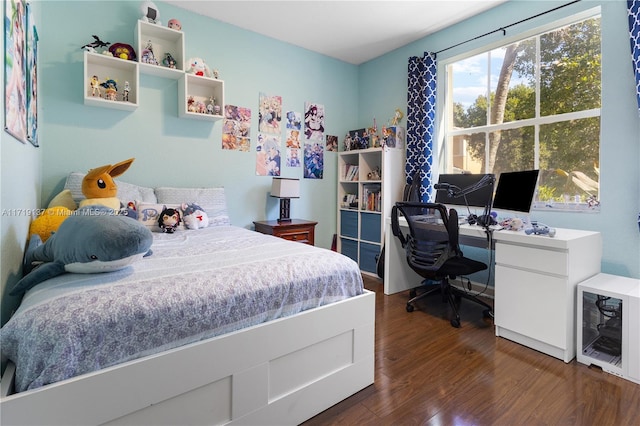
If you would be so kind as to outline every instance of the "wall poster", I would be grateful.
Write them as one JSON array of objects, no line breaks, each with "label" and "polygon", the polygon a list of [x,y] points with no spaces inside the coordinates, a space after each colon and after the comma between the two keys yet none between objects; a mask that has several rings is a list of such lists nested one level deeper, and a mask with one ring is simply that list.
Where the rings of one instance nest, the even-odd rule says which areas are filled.
[{"label": "wall poster", "polygon": [[33,18],[30,4],[27,4],[27,18],[26,22],[27,34],[26,74],[27,78],[26,115],[26,135],[28,140],[35,146],[39,146],[38,139],[38,110],[37,95],[38,91],[37,82],[37,50],[38,36],[36,27]]},{"label": "wall poster", "polygon": [[6,131],[24,144],[27,139],[27,117],[26,110],[27,106],[26,61],[26,36],[25,32],[26,24],[25,3],[21,0],[5,0],[4,38],[5,42],[4,73],[5,84],[4,91],[5,100],[4,117],[4,126]]}]

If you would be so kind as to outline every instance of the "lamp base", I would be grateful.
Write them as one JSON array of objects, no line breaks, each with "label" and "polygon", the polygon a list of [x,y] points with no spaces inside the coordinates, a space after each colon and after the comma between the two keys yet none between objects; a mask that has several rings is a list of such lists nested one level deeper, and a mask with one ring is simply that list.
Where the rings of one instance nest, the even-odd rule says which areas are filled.
[{"label": "lamp base", "polygon": [[288,198],[281,198],[280,201],[280,216],[278,220],[278,223],[289,222],[291,222],[290,213],[290,199]]}]

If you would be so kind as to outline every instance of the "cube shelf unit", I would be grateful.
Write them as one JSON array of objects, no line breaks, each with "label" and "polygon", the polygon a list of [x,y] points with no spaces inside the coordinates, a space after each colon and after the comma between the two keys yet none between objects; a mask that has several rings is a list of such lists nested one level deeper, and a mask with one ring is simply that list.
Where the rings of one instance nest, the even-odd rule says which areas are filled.
[{"label": "cube shelf unit", "polygon": [[360,150],[343,151],[339,153],[338,168],[338,236],[337,241],[338,251],[356,261],[364,273],[375,274],[377,258],[381,251],[385,233],[385,219],[390,216],[391,210],[396,201],[401,201],[405,183],[404,170],[404,149],[396,149],[388,148],[371,148]]},{"label": "cube shelf unit", "polygon": [[[179,113],[180,117],[184,117],[202,120],[213,120],[222,118],[222,110],[223,106],[219,101],[224,99],[224,82],[220,80],[199,76],[192,74],[183,74],[178,85],[178,99],[183,99],[186,101],[180,104]],[[206,114],[188,111],[188,104],[187,100],[189,96],[193,97],[195,101],[200,101],[207,105],[210,103],[210,99],[213,98],[216,104],[220,106],[220,114]]]},{"label": "cube shelf unit", "polygon": [[[139,20],[136,26],[134,34],[134,46],[138,61],[130,61],[101,54],[85,52],[84,61],[84,101],[86,105],[132,111],[138,107],[139,99],[139,74],[146,74],[178,81],[178,109],[180,117],[187,118],[212,121],[222,118],[222,112],[218,114],[195,113],[188,111],[187,98],[191,96],[208,104],[209,99],[213,97],[222,110],[224,103],[224,84],[222,80],[198,76],[185,72],[186,65],[184,32]],[[113,101],[92,95],[90,80],[93,75],[97,75],[101,80],[108,78],[117,80],[120,92],[118,95],[121,99],[121,86],[126,81],[130,83],[129,101]],[[157,65],[142,55],[149,42],[152,46]],[[163,60],[168,52],[176,60],[176,68],[170,68],[163,65]]]},{"label": "cube shelf unit", "polygon": [[[87,105],[131,111],[135,110],[138,106],[138,89],[139,71],[136,62],[90,52],[84,52],[84,103]],[[100,96],[93,96],[90,85],[91,79],[94,75],[101,79],[112,79],[116,81],[119,87],[118,100],[108,100]],[[122,100],[122,88],[125,82],[129,82],[130,88],[129,97],[129,101]],[[105,89],[100,88],[103,94]]]},{"label": "cube shelf unit", "polygon": [[577,340],[577,361],[583,364],[599,366],[604,371],[634,382],[640,384],[640,280],[606,274],[599,274],[578,285]]},{"label": "cube shelf unit", "polygon": [[[183,74],[186,59],[184,56],[185,47],[184,38],[184,32],[139,20],[138,19],[134,36],[134,42],[140,68],[142,73],[177,80]],[[143,57],[143,53],[148,43],[152,44],[154,57],[158,64],[154,64],[147,61]],[[166,54],[170,54],[176,60],[176,68],[170,68],[162,64]]]}]

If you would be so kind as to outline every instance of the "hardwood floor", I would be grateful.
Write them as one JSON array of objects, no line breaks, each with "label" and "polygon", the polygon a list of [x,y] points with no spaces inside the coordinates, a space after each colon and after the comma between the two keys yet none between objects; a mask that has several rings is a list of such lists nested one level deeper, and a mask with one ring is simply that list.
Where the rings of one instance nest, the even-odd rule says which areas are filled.
[{"label": "hardwood floor", "polygon": [[[569,364],[495,335],[493,323],[482,319],[482,308],[464,299],[460,310],[462,326],[458,329],[451,327],[448,307],[438,295],[428,298],[412,314],[405,311],[408,292],[385,296],[381,281],[365,275],[365,287],[376,292],[375,383],[304,423],[304,425],[586,425],[640,425],[640,385],[579,363],[575,359]],[[540,300],[542,316],[544,313],[544,300]]]}]

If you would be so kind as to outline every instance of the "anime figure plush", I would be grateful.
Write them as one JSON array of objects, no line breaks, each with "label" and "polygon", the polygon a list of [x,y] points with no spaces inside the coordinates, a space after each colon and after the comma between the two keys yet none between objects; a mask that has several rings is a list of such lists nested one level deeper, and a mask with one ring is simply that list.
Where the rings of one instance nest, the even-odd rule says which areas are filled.
[{"label": "anime figure plush", "polygon": [[161,229],[164,233],[173,233],[177,229],[181,222],[181,218],[180,213],[178,209],[164,207],[158,218],[158,224]]},{"label": "anime figure plush", "polygon": [[188,67],[185,71],[187,73],[195,74],[195,75],[208,77],[211,78],[212,76],[212,72],[208,65],[204,61],[202,58],[197,57],[189,58]]},{"label": "anime figure plush", "polygon": [[181,207],[183,211],[183,221],[187,229],[198,229],[205,228],[209,226],[209,219],[207,213],[201,207],[194,203],[183,203]]}]

